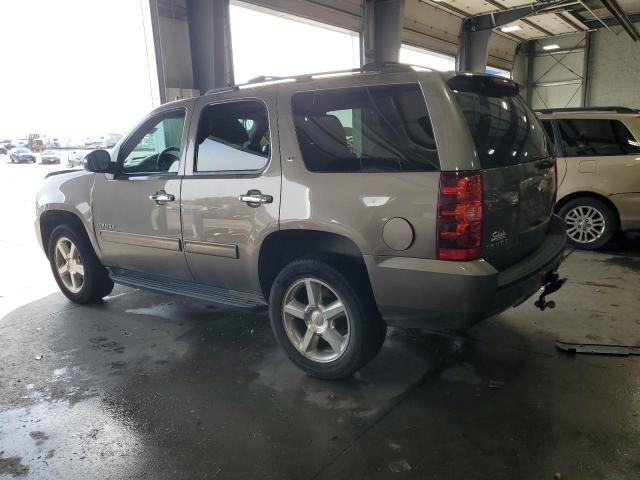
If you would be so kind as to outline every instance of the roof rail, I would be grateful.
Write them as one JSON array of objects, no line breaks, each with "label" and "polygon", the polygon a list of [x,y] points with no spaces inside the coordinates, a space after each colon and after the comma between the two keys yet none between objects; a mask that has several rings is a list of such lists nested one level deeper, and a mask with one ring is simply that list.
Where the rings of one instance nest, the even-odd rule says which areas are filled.
[{"label": "roof rail", "polygon": [[237,85],[229,85],[227,86],[219,87],[205,91],[205,95],[217,93],[220,93],[228,91],[233,91],[238,89]]},{"label": "roof rail", "polygon": [[362,67],[351,69],[333,71],[287,76],[280,76],[262,75],[251,79],[244,83],[220,87],[206,91],[205,95],[237,90],[251,86],[258,86],[263,83],[276,83],[289,81],[308,80],[324,77],[346,75],[359,73],[392,72],[402,72],[411,71],[417,67],[421,69],[430,70],[426,68],[408,64],[404,64],[396,62],[376,62],[366,64]]},{"label": "roof rail", "polygon": [[575,112],[583,112],[626,113],[630,113],[635,114],[640,113],[640,110],[627,107],[613,106],[608,107],[589,107],[559,108],[537,109],[536,112],[545,114],[550,113]]},{"label": "roof rail", "polygon": [[260,83],[268,81],[278,80],[282,80],[288,77],[278,76],[272,76],[262,75],[250,79],[246,82],[247,84]]}]

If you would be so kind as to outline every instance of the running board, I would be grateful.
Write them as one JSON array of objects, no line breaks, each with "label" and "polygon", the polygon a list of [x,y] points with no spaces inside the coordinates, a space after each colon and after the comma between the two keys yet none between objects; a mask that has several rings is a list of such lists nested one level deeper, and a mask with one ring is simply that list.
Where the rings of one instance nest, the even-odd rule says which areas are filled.
[{"label": "running board", "polygon": [[254,294],[241,292],[180,280],[149,274],[142,273],[120,268],[108,268],[109,274],[112,280],[116,283],[128,286],[190,297],[208,302],[229,306],[243,308],[250,308],[263,307],[267,305],[262,296]]}]

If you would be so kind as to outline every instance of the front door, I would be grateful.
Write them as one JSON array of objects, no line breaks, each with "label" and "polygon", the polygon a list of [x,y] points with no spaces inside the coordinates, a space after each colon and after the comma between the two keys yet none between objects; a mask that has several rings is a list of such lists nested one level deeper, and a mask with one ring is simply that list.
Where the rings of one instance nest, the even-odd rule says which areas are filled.
[{"label": "front door", "polygon": [[281,178],[275,119],[272,114],[275,110],[275,93],[263,93],[259,98],[230,100],[213,103],[210,97],[201,98],[196,106],[192,130],[197,141],[190,147],[182,189],[182,211],[184,247],[189,267],[197,282],[236,291],[260,294],[258,275],[258,256],[261,243],[269,234],[278,229]]},{"label": "front door", "polygon": [[185,132],[186,108],[175,108],[154,115],[137,128],[113,155],[117,155],[118,171],[115,175],[97,175],[93,195],[93,209],[95,229],[105,265],[150,274],[165,276],[183,280],[191,280],[181,243],[180,194],[180,170],[186,138]]}]

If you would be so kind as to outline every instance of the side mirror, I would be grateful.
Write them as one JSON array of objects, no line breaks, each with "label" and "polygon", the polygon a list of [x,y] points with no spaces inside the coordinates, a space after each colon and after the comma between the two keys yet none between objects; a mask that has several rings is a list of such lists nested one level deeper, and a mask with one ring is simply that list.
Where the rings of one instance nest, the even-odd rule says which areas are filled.
[{"label": "side mirror", "polygon": [[85,170],[96,173],[112,173],[113,169],[113,165],[111,161],[111,157],[109,152],[105,150],[94,150],[85,156],[84,163],[83,161]]}]

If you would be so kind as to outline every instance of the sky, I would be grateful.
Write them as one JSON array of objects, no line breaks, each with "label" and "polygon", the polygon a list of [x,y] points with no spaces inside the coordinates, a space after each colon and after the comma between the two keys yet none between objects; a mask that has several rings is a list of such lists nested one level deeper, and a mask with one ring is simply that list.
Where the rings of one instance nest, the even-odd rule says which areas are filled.
[{"label": "sky", "polygon": [[[153,49],[152,45],[145,42],[142,5],[146,0],[1,0],[0,53],[3,64],[0,74],[0,140],[24,138],[31,133],[64,138],[80,139],[105,133],[125,133],[155,106],[152,97],[153,84],[157,85],[155,65],[149,66],[146,48]],[[232,4],[230,9],[232,41],[236,82],[241,83],[260,75],[280,76],[354,68],[359,65],[359,38],[357,33],[317,25]],[[445,70],[452,67],[453,59],[414,49],[402,48],[401,61]],[[257,32],[271,32],[259,37],[259,49],[256,44]]]},{"label": "sky", "polygon": [[136,0],[12,0],[1,2],[0,55],[3,64],[0,70],[0,140],[6,137],[13,139],[36,133],[83,138],[88,135],[128,131],[152,106],[151,93],[140,2]]},{"label": "sky", "polygon": [[[315,26],[307,22],[292,21],[288,18],[265,13],[252,9],[245,8],[231,4],[230,10],[235,82],[241,83],[261,75],[281,76],[356,68],[359,64],[359,42],[357,34]],[[257,49],[255,32],[268,31],[270,35],[260,37]]]}]

